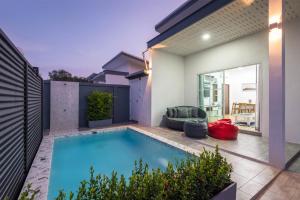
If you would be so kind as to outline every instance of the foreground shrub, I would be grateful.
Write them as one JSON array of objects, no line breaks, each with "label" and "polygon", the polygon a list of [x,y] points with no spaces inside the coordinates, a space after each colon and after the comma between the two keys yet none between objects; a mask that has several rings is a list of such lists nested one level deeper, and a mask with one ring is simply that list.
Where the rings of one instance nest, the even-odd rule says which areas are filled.
[{"label": "foreground shrub", "polygon": [[91,121],[95,121],[99,120],[108,119],[112,118],[112,104],[113,98],[111,93],[106,92],[102,92],[94,91],[87,97],[88,107],[87,113],[88,115],[88,120]]},{"label": "foreground shrub", "polygon": [[[35,200],[36,198],[36,196],[39,192],[39,190],[35,190],[31,188],[31,184],[28,184],[25,189],[20,195],[19,200]],[[4,200],[9,200],[8,198]]]},{"label": "foreground shrub", "polygon": [[116,172],[112,172],[111,178],[101,174],[96,176],[95,177],[93,167],[90,171],[90,179],[87,181],[82,181],[76,196],[71,192],[68,198],[65,192],[60,191],[56,200],[76,199],[77,200],[144,200],[152,199],[155,200],[172,200],[176,199],[183,200],[210,199],[225,188],[231,183],[230,175],[232,171],[231,165],[227,163],[226,159],[221,156],[217,147],[214,153],[204,150],[199,157],[193,156],[179,162],[174,166],[170,163],[165,171],[158,169],[149,170],[149,167],[140,160],[139,163],[135,162],[135,167],[132,172],[132,174],[127,180],[122,174],[119,178]]}]

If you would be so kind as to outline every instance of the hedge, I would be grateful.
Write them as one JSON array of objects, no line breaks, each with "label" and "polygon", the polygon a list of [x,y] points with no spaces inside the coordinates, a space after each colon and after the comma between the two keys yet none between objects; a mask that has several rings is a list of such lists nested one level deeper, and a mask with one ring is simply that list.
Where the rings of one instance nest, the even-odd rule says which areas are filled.
[{"label": "hedge", "polygon": [[111,93],[94,91],[87,97],[88,105],[87,113],[89,122],[90,121],[95,121],[99,120],[108,119],[112,118],[112,104],[113,98]]}]

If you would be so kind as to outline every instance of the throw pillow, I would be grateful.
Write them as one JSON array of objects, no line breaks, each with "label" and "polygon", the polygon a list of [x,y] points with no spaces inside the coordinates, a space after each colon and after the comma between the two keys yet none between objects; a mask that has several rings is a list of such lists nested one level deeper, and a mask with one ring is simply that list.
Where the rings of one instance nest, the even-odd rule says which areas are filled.
[{"label": "throw pillow", "polygon": [[177,117],[180,118],[187,118],[188,116],[188,109],[187,108],[179,107],[177,109]]},{"label": "throw pillow", "polygon": [[178,117],[178,113],[176,108],[172,108],[173,112],[173,118],[177,118]]},{"label": "throw pillow", "polygon": [[172,108],[167,108],[167,116],[171,118],[175,117],[174,116],[174,109]]}]

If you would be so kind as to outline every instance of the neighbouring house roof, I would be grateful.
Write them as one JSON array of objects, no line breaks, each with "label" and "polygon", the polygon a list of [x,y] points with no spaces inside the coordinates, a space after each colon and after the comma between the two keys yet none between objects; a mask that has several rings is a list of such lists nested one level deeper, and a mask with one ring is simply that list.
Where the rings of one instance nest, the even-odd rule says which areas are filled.
[{"label": "neighbouring house roof", "polygon": [[145,64],[144,60],[143,59],[130,54],[122,51],[110,60],[105,64],[101,67],[104,69],[112,70],[124,64],[128,63],[132,63],[138,65],[136,66],[141,66],[141,68],[144,68]]},{"label": "neighbouring house roof", "polygon": [[235,0],[205,0],[201,1],[190,0],[181,6],[168,16],[159,23],[158,23],[155,28],[162,33],[147,42],[148,49],[156,45],[179,32],[211,14],[223,7],[234,1]]},{"label": "neighbouring house roof", "polygon": [[108,74],[113,75],[126,76],[130,74],[128,72],[124,72],[109,70],[105,70],[101,72],[97,74],[95,74],[97,75],[93,77],[92,80],[95,81],[105,82],[106,80],[106,76],[104,75]]},{"label": "neighbouring house roof", "polygon": [[102,72],[99,73],[94,77],[90,80],[100,82],[105,82],[106,81],[105,78],[105,74]]},{"label": "neighbouring house roof", "polygon": [[142,70],[128,75],[125,77],[130,80],[143,77],[146,76],[150,75],[149,74],[146,70]]},{"label": "neighbouring house roof", "polygon": [[87,77],[88,80],[92,80],[97,74],[95,73],[93,73]]}]

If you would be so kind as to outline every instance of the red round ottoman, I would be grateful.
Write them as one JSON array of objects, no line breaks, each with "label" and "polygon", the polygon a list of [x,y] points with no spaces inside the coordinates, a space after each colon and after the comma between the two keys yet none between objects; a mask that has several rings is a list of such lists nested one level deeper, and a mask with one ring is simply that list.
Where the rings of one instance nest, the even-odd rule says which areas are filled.
[{"label": "red round ottoman", "polygon": [[232,124],[230,119],[222,119],[215,122],[210,123],[208,124],[208,128],[209,136],[210,136],[217,139],[226,140],[234,140],[237,138],[238,130],[239,130],[238,127]]}]

